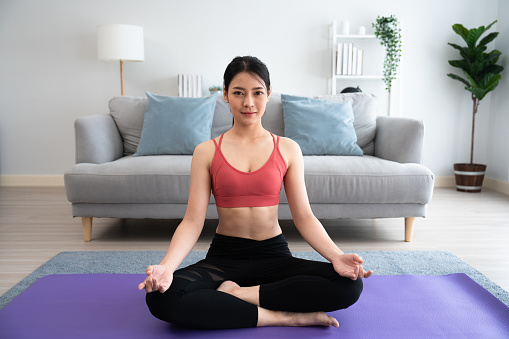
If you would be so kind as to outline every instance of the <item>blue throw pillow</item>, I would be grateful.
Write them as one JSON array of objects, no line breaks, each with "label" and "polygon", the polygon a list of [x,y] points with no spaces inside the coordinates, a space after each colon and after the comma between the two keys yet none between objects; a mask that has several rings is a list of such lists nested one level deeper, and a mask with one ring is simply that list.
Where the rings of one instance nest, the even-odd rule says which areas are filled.
[{"label": "blue throw pillow", "polygon": [[200,98],[174,97],[164,96],[146,92],[148,98],[140,140],[137,151],[133,156],[153,155],[176,154],[193,154],[195,148],[198,144],[211,139],[211,130],[217,95]]},{"label": "blue throw pillow", "polygon": [[288,95],[282,94],[281,97],[284,116],[285,136],[290,138],[297,142],[300,146],[304,155],[347,155],[358,156],[363,155],[363,152],[357,144],[357,137],[353,124],[354,118],[351,100],[346,103],[341,103]]}]

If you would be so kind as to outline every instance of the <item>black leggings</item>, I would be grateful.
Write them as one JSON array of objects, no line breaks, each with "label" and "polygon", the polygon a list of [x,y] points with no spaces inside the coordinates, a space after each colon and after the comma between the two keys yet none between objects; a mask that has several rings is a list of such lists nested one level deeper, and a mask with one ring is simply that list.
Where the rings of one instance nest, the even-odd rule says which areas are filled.
[{"label": "black leggings", "polygon": [[147,293],[146,300],[151,313],[156,317],[167,322],[189,327],[210,329],[256,327],[258,319],[258,310],[256,306],[231,295],[217,290],[222,282],[230,280],[244,287],[260,285],[259,299],[261,307],[265,309],[298,312],[333,311],[349,307],[358,300],[363,288],[362,279],[353,280],[339,276],[330,263],[306,260],[292,257],[286,241],[282,234],[273,238],[261,241],[232,237],[216,234],[205,259],[185,268],[176,271],[170,288],[164,293],[155,292]]}]

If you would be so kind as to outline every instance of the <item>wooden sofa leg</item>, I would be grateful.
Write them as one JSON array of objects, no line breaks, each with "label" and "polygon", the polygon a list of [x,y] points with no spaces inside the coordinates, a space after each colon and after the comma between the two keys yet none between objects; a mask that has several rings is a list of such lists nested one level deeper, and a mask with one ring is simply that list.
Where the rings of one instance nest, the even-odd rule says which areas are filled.
[{"label": "wooden sofa leg", "polygon": [[87,242],[91,241],[92,229],[92,225],[93,217],[83,217],[82,220],[83,231],[84,241]]},{"label": "wooden sofa leg", "polygon": [[412,240],[413,230],[415,222],[416,217],[406,217],[405,220],[405,241],[407,242],[411,242]]}]

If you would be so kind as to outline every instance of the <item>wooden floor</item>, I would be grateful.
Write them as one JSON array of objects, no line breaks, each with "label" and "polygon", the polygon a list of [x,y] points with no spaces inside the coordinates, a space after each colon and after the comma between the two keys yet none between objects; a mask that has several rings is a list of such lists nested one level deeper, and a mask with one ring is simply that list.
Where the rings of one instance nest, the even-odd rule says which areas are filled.
[{"label": "wooden floor", "polygon": [[[348,220],[328,220],[322,222],[333,239],[343,250],[387,250],[391,251],[442,250],[450,251],[479,270],[506,290],[509,290],[509,196],[485,189],[479,194],[460,193],[452,189],[439,188],[435,190],[433,200],[428,207],[427,218],[417,218],[412,243],[404,243],[404,219]],[[71,205],[66,201],[64,188],[22,188],[0,187],[0,296],[42,264],[61,251],[145,250],[165,250],[179,220],[148,220],[94,219],[92,242],[84,243],[82,235],[81,218],[71,218]],[[281,225],[292,250],[310,250],[289,221],[282,221]],[[214,231],[216,220],[208,220],[195,250],[206,250]]]}]

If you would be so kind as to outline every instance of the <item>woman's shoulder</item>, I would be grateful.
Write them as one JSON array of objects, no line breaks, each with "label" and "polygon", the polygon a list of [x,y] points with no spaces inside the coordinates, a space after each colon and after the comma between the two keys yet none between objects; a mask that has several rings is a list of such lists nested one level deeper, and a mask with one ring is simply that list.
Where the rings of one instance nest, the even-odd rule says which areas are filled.
[{"label": "woman's shoulder", "polygon": [[292,153],[301,153],[301,150],[299,144],[295,141],[294,140],[287,137],[280,136],[279,139],[279,143],[281,150],[282,151],[286,151]]},{"label": "woman's shoulder", "polygon": [[281,154],[287,165],[287,169],[291,167],[293,163],[297,162],[298,163],[302,161],[302,152],[300,147],[298,143],[291,139],[286,137],[280,137],[279,146],[279,150]]},{"label": "woman's shoulder", "polygon": [[196,146],[193,155],[193,157],[197,157],[206,160],[210,160],[213,158],[215,151],[215,145],[213,140],[212,139],[201,143]]}]

